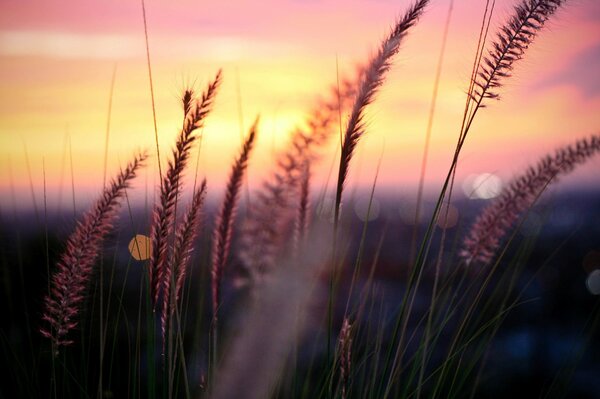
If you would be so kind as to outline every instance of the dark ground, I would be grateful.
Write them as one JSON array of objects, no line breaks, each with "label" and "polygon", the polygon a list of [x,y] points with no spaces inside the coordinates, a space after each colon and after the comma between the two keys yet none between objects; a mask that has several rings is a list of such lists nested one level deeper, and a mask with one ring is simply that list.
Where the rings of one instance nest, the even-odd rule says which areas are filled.
[{"label": "dark ground", "polygon": [[[511,311],[489,347],[477,397],[538,397],[562,368],[567,367],[560,376],[570,376],[566,396],[576,398],[600,398],[600,335],[597,329],[589,333],[590,317],[600,298],[590,294],[586,286],[586,279],[591,270],[600,269],[600,191],[565,191],[546,195],[530,214],[515,237],[517,243],[533,237],[535,243],[516,283],[517,291],[522,292],[524,303]],[[0,319],[0,330],[3,351],[0,367],[0,397],[13,397],[10,392],[18,392],[17,396],[28,396],[26,386],[15,389],[15,384],[23,384],[26,379],[29,357],[35,350],[26,347],[42,345],[39,333],[41,302],[47,288],[47,266],[51,270],[73,225],[73,213],[48,216],[48,246],[45,239],[43,213],[37,219],[33,212],[14,213],[3,209],[0,218],[0,284],[3,315]],[[383,294],[382,301],[392,304],[401,300],[407,272],[408,248],[413,228],[403,214],[398,198],[378,197],[379,207],[378,217],[367,224],[364,264],[369,266],[385,229],[386,233],[375,272],[375,282]],[[117,256],[108,263],[115,264],[115,281],[124,281],[125,266],[130,260],[126,244],[134,234],[147,231],[148,215],[136,211],[131,219],[127,213],[122,215],[115,234],[108,241],[106,253]],[[460,214],[460,223],[448,230],[450,243],[465,230],[484,205],[484,201],[461,199],[454,203]],[[126,312],[135,314],[142,267],[140,262],[133,262],[130,266],[124,304]],[[356,247],[349,248],[355,257],[364,224],[357,218],[354,203],[344,208]],[[427,306],[432,274],[430,270],[417,299],[417,306]],[[205,238],[199,243],[202,254],[195,265],[206,264],[208,243]],[[207,279],[207,271],[195,270],[192,276],[200,280]],[[206,219],[210,223],[213,219],[214,207],[209,204]],[[35,378],[46,380],[48,376],[43,368]],[[452,258],[455,252],[451,248],[446,256]],[[542,225],[539,235],[533,232]],[[430,212],[432,205],[424,208]]]}]

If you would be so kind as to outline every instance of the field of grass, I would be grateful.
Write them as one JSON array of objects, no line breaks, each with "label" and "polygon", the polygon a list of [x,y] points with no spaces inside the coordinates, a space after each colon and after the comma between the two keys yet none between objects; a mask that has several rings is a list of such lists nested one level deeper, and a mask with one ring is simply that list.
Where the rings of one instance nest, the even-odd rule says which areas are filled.
[{"label": "field of grass", "polygon": [[[598,323],[600,319],[600,267],[599,243],[600,187],[546,194],[578,166],[598,160],[600,133],[574,138],[551,154],[535,154],[515,165],[522,170],[500,189],[484,179],[463,196],[456,178],[463,147],[477,128],[474,120],[501,99],[503,88],[556,11],[571,4],[565,0],[521,0],[499,29],[491,24],[495,1],[487,1],[466,85],[462,123],[450,129],[459,132],[446,175],[433,197],[423,189],[443,51],[440,55],[415,203],[407,208],[392,194],[376,199],[377,173],[368,192],[352,192],[348,187],[360,140],[371,133],[368,113],[410,32],[431,5],[429,0],[416,0],[401,10],[390,31],[351,77],[340,77],[307,115],[306,123],[296,129],[265,180],[258,187],[249,185],[247,175],[261,133],[261,118],[257,114],[236,154],[224,154],[232,160],[224,192],[209,201],[210,178],[183,179],[187,172],[198,177],[198,162],[191,153],[200,142],[226,75],[218,67],[203,87],[185,87],[181,95],[182,120],[172,148],[161,148],[154,119],[156,146],[133,154],[127,164],[107,165],[101,194],[85,213],[49,211],[44,187],[44,206],[30,211],[1,208],[0,240],[2,299],[6,312],[0,324],[0,397],[191,398],[358,398],[597,397],[600,392],[593,378],[599,371]],[[157,158],[158,183],[143,205],[129,200],[148,159]],[[327,142],[341,140],[326,187],[315,186],[313,177]],[[147,46],[150,91],[153,95],[150,50]],[[572,266],[583,262],[586,273]]]}]

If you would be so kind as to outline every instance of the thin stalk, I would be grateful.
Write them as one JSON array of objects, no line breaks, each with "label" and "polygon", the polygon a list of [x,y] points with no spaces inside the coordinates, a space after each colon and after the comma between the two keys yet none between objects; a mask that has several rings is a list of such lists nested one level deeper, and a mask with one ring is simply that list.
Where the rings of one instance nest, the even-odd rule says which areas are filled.
[{"label": "thin stalk", "polygon": [[30,192],[36,219],[37,225],[41,225],[41,221],[35,193],[32,176],[27,145],[23,139],[23,144],[25,160],[26,164],[27,171],[29,183]]},{"label": "thin stalk", "polygon": [[349,291],[347,297],[347,301],[344,314],[344,318],[349,316],[349,308],[356,281],[360,273],[367,233],[367,229],[371,212],[375,189],[376,187],[383,155],[383,150],[377,163],[376,171],[370,193],[365,220],[363,223],[363,227],[358,252],[354,266]]},{"label": "thin stalk", "polygon": [[421,209],[425,178],[428,160],[429,149],[431,136],[437,101],[438,93],[446,46],[449,28],[453,10],[454,0],[450,0],[449,6],[446,17],[442,38],[442,43],[437,63],[434,81],[433,90],[429,111],[423,152],[420,170],[417,194],[413,234],[411,242],[409,264],[413,264],[417,245],[417,239],[419,231],[418,227],[421,215]]},{"label": "thin stalk", "polygon": [[[474,62],[468,97],[467,98],[459,140],[449,171],[445,179],[432,216],[427,228],[413,267],[410,274],[400,313],[395,326],[392,339],[392,345],[396,345],[395,341],[401,324],[402,323],[400,338],[393,361],[388,382],[385,397],[389,392],[390,384],[397,364],[400,360],[398,358],[403,341],[404,334],[412,308],[417,289],[420,284],[424,263],[428,255],[435,223],[438,218],[440,209],[456,165],[458,160],[458,155],[460,151],[460,144],[467,116],[467,112],[471,98],[471,93],[479,62],[478,60],[483,51],[485,38],[492,13],[492,11],[488,12],[489,0],[487,0],[476,52],[476,60]],[[408,294],[412,289],[414,292],[406,313],[406,301]],[[390,355],[387,356],[385,370],[389,367]]]},{"label": "thin stalk", "polygon": [[[442,45],[439,56],[436,71],[433,94],[429,112],[424,151],[422,160],[416,207],[414,227],[409,259],[410,265],[414,260],[414,253],[416,249],[416,242],[418,234],[418,229],[420,217],[420,212],[427,161],[431,133],[435,111],[438,90],[449,28],[453,7],[453,0],[451,0],[449,6],[446,18],[442,39]],[[427,323],[425,328],[423,348],[423,356],[418,381],[419,388],[424,375],[426,364],[426,358],[428,351],[430,329],[434,312],[435,303],[440,270],[439,264],[437,264],[435,274],[431,298],[431,305],[429,310]],[[417,392],[417,397],[421,397],[420,387]]]},{"label": "thin stalk", "polygon": [[[150,54],[148,34],[146,12],[145,4],[144,0],[141,0],[142,14],[143,18],[145,42],[147,63],[149,80],[149,84],[152,110],[154,131],[155,135],[155,139],[157,155],[157,161],[159,172],[159,176],[162,176],[162,172],[160,154],[158,134],[155,100],[152,74]],[[162,187],[162,179],[159,179],[161,183]]]},{"label": "thin stalk", "polygon": [[75,187],[74,170],[73,166],[72,145],[71,138],[68,134],[69,156],[70,161],[71,183],[72,202],[73,210],[73,217],[75,220],[76,216],[76,208]]},{"label": "thin stalk", "polygon": [[[99,275],[100,281],[100,300],[99,331],[99,380],[97,396],[101,399],[103,396],[103,362],[104,358],[105,332],[104,326],[103,285],[103,278],[104,258],[102,254],[100,257]],[[106,189],[106,184],[107,166],[111,118],[113,97],[116,74],[116,63],[113,68],[110,86],[108,103],[106,127],[105,132],[104,160],[103,165],[103,180],[102,178],[103,189]]]}]

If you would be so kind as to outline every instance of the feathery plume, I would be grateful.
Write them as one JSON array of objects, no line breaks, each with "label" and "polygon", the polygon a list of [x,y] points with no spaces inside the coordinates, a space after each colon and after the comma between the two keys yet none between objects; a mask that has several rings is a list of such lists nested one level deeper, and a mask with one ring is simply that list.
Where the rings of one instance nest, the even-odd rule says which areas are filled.
[{"label": "feathery plume", "polygon": [[349,377],[351,368],[352,339],[351,335],[352,326],[349,321],[348,317],[345,317],[343,323],[339,336],[339,350],[340,372],[340,382],[342,391],[341,394],[342,399],[346,399],[348,394]]},{"label": "feathery plume", "polygon": [[169,249],[168,239],[173,230],[176,204],[180,188],[181,176],[187,163],[192,145],[196,138],[194,131],[204,126],[205,118],[212,108],[217,90],[221,82],[221,71],[219,70],[215,78],[208,86],[202,97],[193,100],[193,90],[185,90],[182,100],[185,114],[183,125],[165,175],[162,181],[159,203],[155,207],[151,233],[152,249],[148,270],[150,283],[151,297],[156,305],[165,279],[165,269],[168,265]]},{"label": "feathery plume", "polygon": [[[496,40],[488,52],[487,56],[483,56],[483,45],[478,47],[469,89],[460,133],[452,164],[441,194],[440,201],[447,195],[446,184],[450,181],[450,197],[454,186],[454,179],[458,158],[472,124],[479,109],[487,107],[483,102],[487,99],[501,99],[497,89],[502,86],[502,80],[511,76],[514,67],[514,63],[523,58],[525,52],[547,21],[562,4],[566,0],[522,0],[520,4],[515,6],[515,12],[508,22],[499,29]],[[484,24],[481,29],[487,33],[489,26],[489,18],[484,17]],[[444,238],[446,230],[444,228],[443,232]]]},{"label": "feathery plume", "polygon": [[553,155],[548,155],[541,159],[535,167],[530,167],[525,174],[513,180],[491,204],[486,207],[478,217],[464,241],[460,256],[468,265],[474,262],[486,264],[492,260],[501,244],[502,240],[510,229],[524,212],[529,209],[549,184],[555,182],[559,176],[567,174],[577,166],[584,163],[591,157],[600,151],[600,135],[594,135],[587,139],[581,139],[574,144],[560,149]]},{"label": "feathery plume", "polygon": [[309,224],[309,194],[310,189],[309,185],[310,181],[310,166],[307,161],[304,167],[302,179],[301,177],[299,192],[300,191],[298,207],[295,224],[294,239],[293,250],[296,255],[299,247],[305,240]]},{"label": "feathery plume", "polygon": [[280,380],[280,376],[289,358],[290,349],[297,345],[307,331],[309,317],[320,317],[318,308],[314,306],[315,300],[319,300],[320,290],[315,289],[324,270],[330,245],[331,235],[325,226],[314,225],[307,241],[300,250],[303,255],[302,259],[287,258],[282,260],[270,276],[270,283],[260,287],[262,293],[251,304],[240,328],[231,335],[226,349],[215,373],[215,380],[211,397],[215,399],[233,398],[256,399],[268,398],[274,395],[273,389]]},{"label": "feathery plume", "polygon": [[173,265],[177,268],[175,273],[176,279],[175,301],[178,301],[189,266],[189,262],[193,248],[193,243],[199,233],[201,221],[202,208],[206,194],[206,179],[204,179],[194,195],[192,203],[182,223],[176,233],[176,240],[174,248],[174,256]]},{"label": "feathery plume", "polygon": [[252,150],[257,132],[257,128],[259,119],[257,117],[244,143],[240,154],[233,164],[226,190],[225,196],[220,208],[214,233],[213,244],[211,273],[212,279],[212,290],[213,316],[216,320],[220,297],[220,289],[223,272],[229,254],[233,229],[233,225],[239,197],[239,192],[243,181],[243,177],[248,164],[249,157]]},{"label": "feathery plume", "polygon": [[488,53],[483,59],[483,64],[479,65],[479,70],[475,79],[473,91],[470,95],[475,102],[477,107],[483,107],[483,99],[499,99],[499,95],[495,89],[499,88],[502,84],[500,80],[511,76],[514,63],[522,58],[526,50],[549,18],[562,4],[565,0],[524,0],[515,7],[515,13],[505,25],[501,27],[496,39]]},{"label": "feathery plume", "polygon": [[[262,187],[254,197],[250,211],[242,227],[240,256],[241,266],[240,271],[248,275],[257,277],[266,271],[272,269],[282,247],[286,234],[294,220],[295,201],[293,199],[297,194],[298,180],[302,175],[303,165],[318,160],[317,149],[328,140],[335,131],[334,127],[338,121],[343,110],[348,108],[356,92],[356,84],[354,79],[343,79],[340,85],[331,87],[331,96],[320,101],[305,123],[306,127],[296,129],[288,147],[279,157],[273,174],[263,182]],[[362,68],[358,68],[358,77],[362,76]]]},{"label": "feathery plume", "polygon": [[137,154],[133,159],[105,189],[102,195],[92,208],[85,214],[82,221],[77,223],[77,227],[67,240],[66,249],[57,264],[57,270],[52,277],[51,289],[44,299],[45,309],[42,318],[48,324],[41,329],[41,334],[52,340],[55,346],[70,345],[73,341],[67,338],[68,332],[77,326],[78,322],[77,318],[84,298],[86,289],[93,272],[93,266],[102,248],[102,243],[109,232],[117,215],[118,201],[124,194],[126,189],[147,157],[145,153]]},{"label": "feathery plume", "polygon": [[373,102],[376,93],[383,83],[386,74],[391,66],[392,58],[399,50],[402,41],[411,27],[415,25],[430,0],[418,0],[397,23],[393,30],[381,45],[377,53],[371,60],[364,72],[363,79],[359,87],[346,130],[342,146],[336,194],[334,222],[338,222],[343,188],[346,180],[350,162],[355,148],[359,140],[365,132],[365,127],[364,115],[366,107]]},{"label": "feathery plume", "polygon": [[[206,180],[204,179],[201,184],[194,194],[192,202],[182,222],[177,229],[175,236],[175,243],[173,249],[173,255],[169,262],[169,266],[165,268],[165,272],[163,290],[165,296],[163,301],[163,305],[161,317],[163,340],[163,351],[164,353],[165,335],[170,320],[169,317],[173,315],[186,277],[193,248],[194,241],[199,234],[201,218],[201,212],[206,192]],[[175,288],[173,293],[171,287],[172,272],[174,274]]]}]

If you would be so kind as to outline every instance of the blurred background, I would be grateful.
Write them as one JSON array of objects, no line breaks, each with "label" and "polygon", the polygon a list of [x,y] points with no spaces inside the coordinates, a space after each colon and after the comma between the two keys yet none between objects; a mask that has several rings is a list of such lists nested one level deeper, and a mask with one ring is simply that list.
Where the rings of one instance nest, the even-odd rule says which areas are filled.
[{"label": "blurred background", "polygon": [[[268,172],[279,149],[286,147],[291,129],[301,125],[320,97],[328,97],[337,80],[354,76],[356,66],[365,63],[396,18],[407,8],[409,1],[305,1],[297,0],[275,1],[169,2],[148,0],[146,9],[159,141],[162,155],[166,157],[181,124],[180,92],[191,85],[200,90],[223,67],[224,83],[203,135],[199,174],[208,176],[211,196],[223,187],[229,163],[256,114],[262,115],[256,155],[249,171],[249,186],[256,186]],[[0,17],[0,186],[4,206],[14,190],[18,207],[32,207],[31,185],[39,202],[45,175],[48,204],[71,207],[68,194],[72,182],[76,186],[76,201],[88,202],[101,188],[108,124],[108,173],[113,172],[139,148],[156,150],[141,6],[140,2],[47,0],[43,1],[2,1]],[[597,72],[600,61],[600,5],[595,0],[580,0],[568,3],[552,18],[501,90],[502,101],[492,103],[479,114],[462,154],[457,180],[484,173],[495,173],[504,181],[546,152],[597,130],[600,120],[600,81]],[[351,185],[368,186],[373,180],[378,159],[383,158],[378,185],[397,192],[412,191],[418,180],[429,112],[449,0],[436,0],[406,39],[377,101],[368,109],[368,132],[359,147],[350,176]],[[452,10],[431,138],[432,142],[426,178],[426,189],[436,193],[447,171],[459,131],[471,67],[485,3],[478,0],[456,1]],[[323,185],[335,156],[335,140],[330,140],[315,178],[315,186]],[[564,183],[570,185],[593,184],[598,159]],[[512,11],[515,1],[496,1],[492,29],[503,23]],[[146,170],[150,187],[156,180],[156,167],[152,162]],[[109,98],[112,104],[109,120]]]}]

